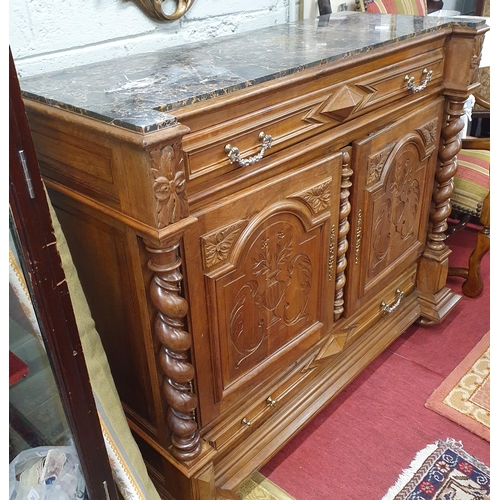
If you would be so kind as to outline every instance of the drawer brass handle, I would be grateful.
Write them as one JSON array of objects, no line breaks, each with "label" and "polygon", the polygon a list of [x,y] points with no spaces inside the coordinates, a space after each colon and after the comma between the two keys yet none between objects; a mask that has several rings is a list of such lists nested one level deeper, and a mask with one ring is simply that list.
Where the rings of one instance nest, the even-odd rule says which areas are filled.
[{"label": "drawer brass handle", "polygon": [[267,402],[269,406],[274,407],[276,406],[276,400],[271,397],[268,397],[266,401]]},{"label": "drawer brass handle", "polygon": [[241,422],[242,424],[247,426],[251,426],[251,421],[249,421],[245,418],[243,418]]},{"label": "drawer brass handle", "polygon": [[261,149],[257,155],[244,159],[240,157],[239,149],[228,144],[224,147],[228,157],[231,164],[237,162],[241,167],[253,165],[262,159],[266,150],[271,148],[272,143],[273,139],[271,135],[266,134],[261,131],[258,137],[262,144]]},{"label": "drawer brass handle", "polygon": [[403,78],[407,83],[407,89],[414,93],[421,91],[426,88],[427,84],[431,80],[433,72],[432,70],[427,70],[425,67],[422,72],[423,78],[422,82],[421,80],[421,85],[415,85],[415,77],[407,75]]},{"label": "drawer brass handle", "polygon": [[381,309],[384,315],[385,314],[389,314],[393,312],[400,306],[402,299],[404,295],[404,291],[397,289],[396,292],[396,299],[394,303],[390,306],[389,306],[384,302],[381,303]]}]

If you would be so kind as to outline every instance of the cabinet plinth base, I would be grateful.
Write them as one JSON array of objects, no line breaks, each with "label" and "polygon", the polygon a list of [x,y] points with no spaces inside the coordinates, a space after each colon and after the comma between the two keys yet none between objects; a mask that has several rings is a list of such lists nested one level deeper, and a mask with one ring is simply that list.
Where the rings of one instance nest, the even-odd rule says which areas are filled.
[{"label": "cabinet plinth base", "polygon": [[445,317],[458,303],[461,299],[461,296],[453,292],[448,288],[444,288],[435,294],[425,293],[420,293],[419,297],[421,308],[421,316],[417,322],[419,325],[431,325],[440,323]]}]

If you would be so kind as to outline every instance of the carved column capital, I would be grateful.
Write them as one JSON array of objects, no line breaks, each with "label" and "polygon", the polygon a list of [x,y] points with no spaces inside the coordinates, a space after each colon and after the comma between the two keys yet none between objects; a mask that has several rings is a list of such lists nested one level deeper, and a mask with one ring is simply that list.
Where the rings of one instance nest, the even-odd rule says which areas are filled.
[{"label": "carved column capital", "polygon": [[151,162],[151,169],[153,176],[153,191],[156,201],[156,212],[157,228],[161,229],[186,217],[189,215],[188,202],[185,187],[186,182],[183,162],[181,140],[170,144],[157,145],[148,149]]}]

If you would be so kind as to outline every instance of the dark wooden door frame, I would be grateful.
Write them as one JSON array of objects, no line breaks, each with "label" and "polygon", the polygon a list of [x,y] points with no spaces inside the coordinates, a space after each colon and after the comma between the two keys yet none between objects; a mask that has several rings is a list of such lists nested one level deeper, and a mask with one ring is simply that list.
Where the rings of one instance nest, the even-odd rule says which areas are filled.
[{"label": "dark wooden door frame", "polygon": [[9,199],[11,215],[11,225],[17,234],[20,242],[19,254],[32,296],[35,310],[46,345],[48,355],[60,393],[79,456],[89,495],[92,500],[114,500],[118,499],[103,438],[69,293],[55,239],[52,223],[22,98],[14,62],[9,47]]}]

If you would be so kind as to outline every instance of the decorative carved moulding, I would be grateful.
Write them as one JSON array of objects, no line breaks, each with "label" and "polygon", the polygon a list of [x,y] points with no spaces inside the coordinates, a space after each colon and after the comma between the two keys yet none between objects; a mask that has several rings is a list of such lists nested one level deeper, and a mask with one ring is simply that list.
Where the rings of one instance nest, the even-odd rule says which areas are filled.
[{"label": "decorative carved moulding", "polygon": [[[176,20],[183,16],[187,12],[194,2],[194,0],[174,0],[177,5],[175,10],[172,14],[167,14],[162,7],[164,0],[134,0],[147,14],[153,18],[161,21]],[[167,2],[168,4],[172,2]]]}]

